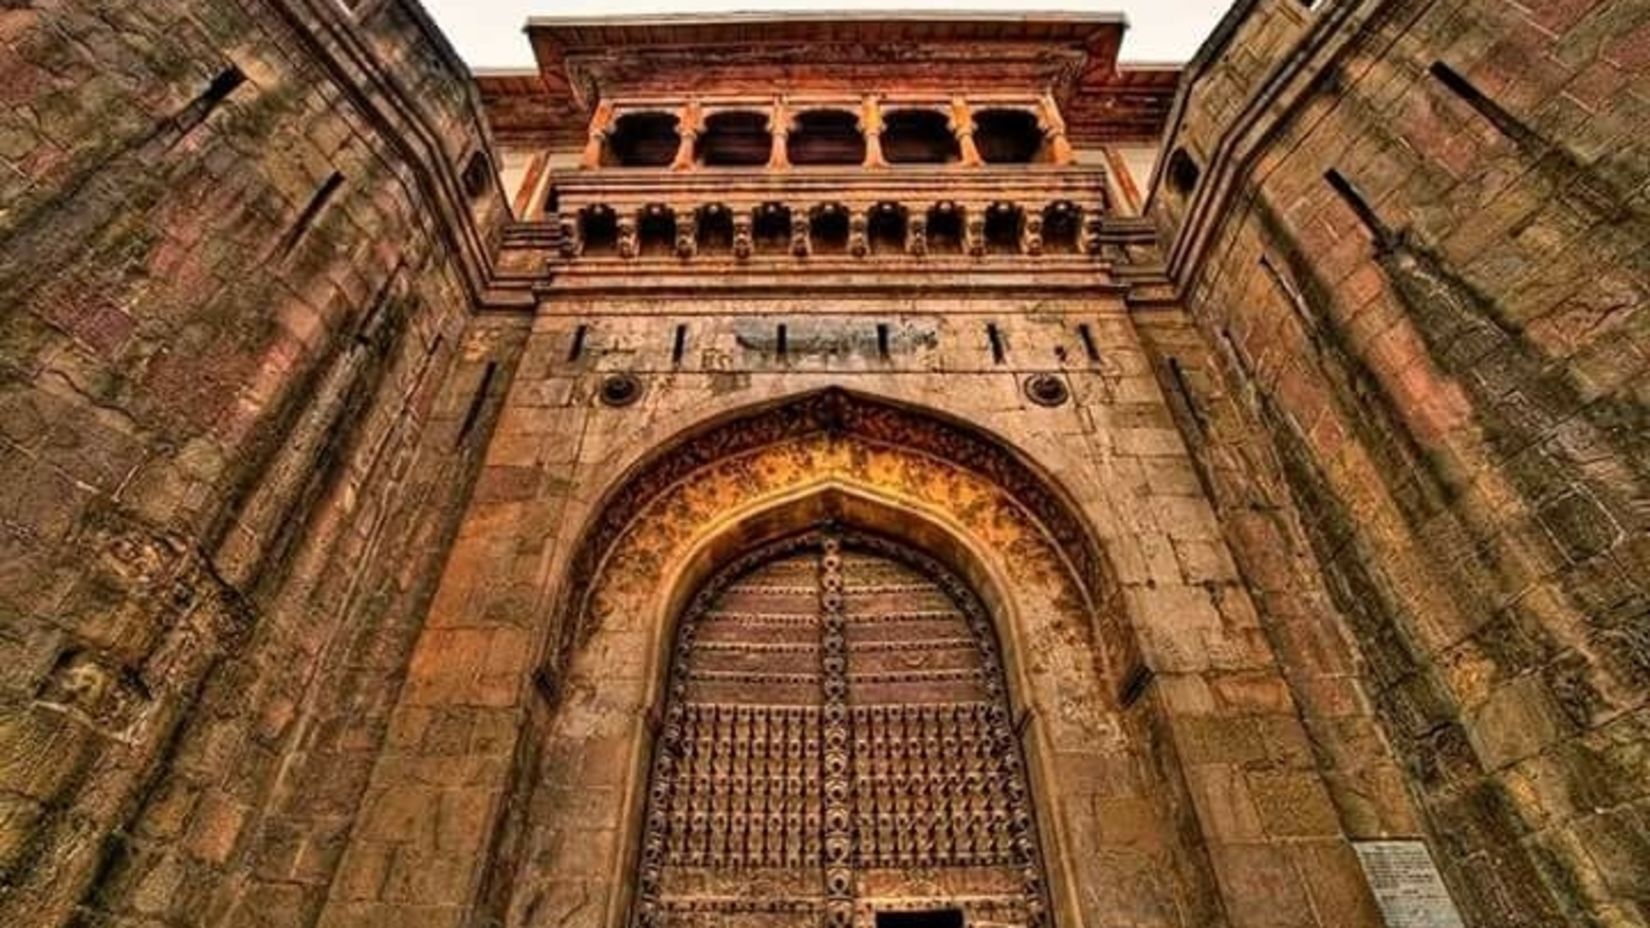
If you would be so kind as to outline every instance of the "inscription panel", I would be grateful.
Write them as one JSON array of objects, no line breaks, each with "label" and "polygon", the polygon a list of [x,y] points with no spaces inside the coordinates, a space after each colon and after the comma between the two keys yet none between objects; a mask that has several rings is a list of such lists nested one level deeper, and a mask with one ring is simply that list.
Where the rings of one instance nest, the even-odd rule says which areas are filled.
[{"label": "inscription panel", "polygon": [[1366,841],[1353,844],[1386,924],[1390,928],[1465,928],[1463,923],[1424,842],[1418,841]]}]

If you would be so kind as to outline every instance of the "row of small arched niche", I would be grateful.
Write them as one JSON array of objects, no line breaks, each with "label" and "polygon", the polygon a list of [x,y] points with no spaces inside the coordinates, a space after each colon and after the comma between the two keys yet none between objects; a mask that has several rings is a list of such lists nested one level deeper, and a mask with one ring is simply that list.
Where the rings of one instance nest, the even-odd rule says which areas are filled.
[{"label": "row of small arched niche", "polygon": [[680,209],[659,203],[621,212],[605,205],[593,205],[560,218],[560,250],[564,257],[592,256],[641,257],[729,255],[742,260],[755,255],[907,255],[993,255],[1091,254],[1100,252],[1100,210],[1086,210],[1071,200],[1058,200],[1036,210],[1001,201],[972,207],[945,200],[923,210],[888,201],[855,208],[834,202],[803,208],[769,202],[746,210],[715,204]]}]

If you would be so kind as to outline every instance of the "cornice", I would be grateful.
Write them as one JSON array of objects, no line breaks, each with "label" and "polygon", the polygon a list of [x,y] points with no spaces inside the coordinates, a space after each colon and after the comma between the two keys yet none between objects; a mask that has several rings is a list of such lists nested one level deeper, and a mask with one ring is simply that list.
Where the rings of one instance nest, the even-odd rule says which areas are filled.
[{"label": "cornice", "polygon": [[[1243,190],[1260,155],[1287,129],[1312,97],[1322,76],[1336,66],[1364,36],[1402,8],[1424,9],[1432,0],[1332,0],[1316,11],[1311,28],[1275,68],[1222,135],[1203,172],[1203,180],[1186,209],[1185,218],[1166,252],[1170,276],[1184,286],[1229,218],[1230,209]],[[1185,104],[1198,87],[1196,77],[1182,87],[1166,138],[1171,145],[1183,124]],[[1216,34],[1194,60],[1193,73],[1200,76],[1232,36]],[[1162,158],[1153,180],[1152,201],[1161,189]],[[1221,23],[1236,29],[1236,20]],[[1238,18],[1252,11],[1246,8]]]},{"label": "cornice", "polygon": [[[401,80],[378,56],[363,36],[361,25],[333,0],[260,0],[282,20],[299,43],[343,95],[401,157],[456,265],[474,307],[481,307],[501,298],[510,303],[509,294],[495,293],[492,255],[483,232],[477,225],[457,167],[465,152],[447,152],[442,132],[432,123]],[[482,149],[493,159],[493,148],[476,89],[466,67],[416,0],[382,0],[382,7],[393,4],[407,14],[465,92],[469,122]],[[504,197],[495,173],[493,177],[496,195]]]}]

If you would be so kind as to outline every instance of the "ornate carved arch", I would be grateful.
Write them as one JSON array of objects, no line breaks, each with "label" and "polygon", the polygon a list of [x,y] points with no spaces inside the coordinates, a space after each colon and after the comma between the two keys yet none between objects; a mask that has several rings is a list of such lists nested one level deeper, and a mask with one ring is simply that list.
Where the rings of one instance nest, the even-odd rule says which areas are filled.
[{"label": "ornate carved arch", "polygon": [[[1115,689],[1137,649],[1106,560],[1067,495],[1006,444],[968,424],[833,388],[717,419],[630,467],[606,490],[593,520],[563,563],[539,673],[549,699],[536,707],[516,759],[493,855],[495,910],[506,924],[536,923],[545,905],[595,905],[589,924],[623,927],[635,889],[627,880],[638,859],[652,752],[666,713],[671,643],[699,585],[755,545],[834,520],[843,527],[881,533],[936,558],[973,585],[996,625],[1008,698],[1026,754],[1056,923],[1083,924],[1099,917],[1103,897],[1077,891],[1126,879],[1150,880],[1157,905],[1169,910],[1183,880],[1172,812],[1161,788],[1132,774],[1097,778],[1095,771],[1158,769],[1152,734],[1118,708]],[[1088,832],[1067,825],[1099,802],[1124,801],[1156,823],[1154,840],[1090,853]]]},{"label": "ornate carved arch", "polygon": [[[1118,608],[1115,574],[1064,491],[1002,439],[937,413],[921,411],[835,387],[798,396],[754,411],[737,412],[698,427],[634,466],[606,492],[563,575],[569,578],[593,578],[624,531],[665,490],[696,470],[768,445],[815,435],[845,436],[926,454],[964,468],[998,485],[1034,516],[1063,556],[1092,609],[1104,614]],[[555,642],[547,651],[544,670],[553,676],[589,631],[587,598],[591,588],[563,583],[551,614],[557,617]]]}]

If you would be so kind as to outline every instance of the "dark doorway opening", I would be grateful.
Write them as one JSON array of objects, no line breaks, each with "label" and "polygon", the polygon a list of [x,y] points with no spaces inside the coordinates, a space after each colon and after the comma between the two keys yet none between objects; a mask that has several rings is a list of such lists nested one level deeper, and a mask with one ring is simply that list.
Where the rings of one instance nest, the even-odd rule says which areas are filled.
[{"label": "dark doorway opening", "polygon": [[875,928],[964,928],[964,920],[962,911],[958,909],[936,909],[932,910],[877,912],[875,918]]}]

